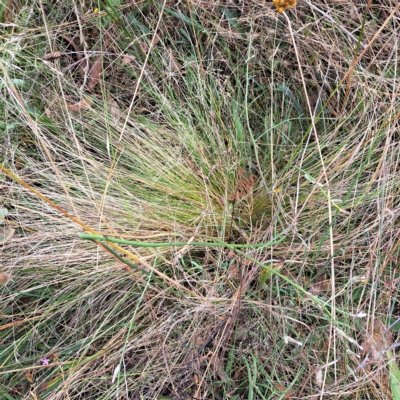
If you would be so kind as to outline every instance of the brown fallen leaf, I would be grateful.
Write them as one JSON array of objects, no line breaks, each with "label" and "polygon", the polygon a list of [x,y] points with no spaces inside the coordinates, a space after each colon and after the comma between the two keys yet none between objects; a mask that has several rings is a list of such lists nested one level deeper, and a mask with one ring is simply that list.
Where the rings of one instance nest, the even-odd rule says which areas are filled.
[{"label": "brown fallen leaf", "polygon": [[185,160],[188,165],[191,169],[195,169],[195,167],[193,163],[189,158],[185,158]]},{"label": "brown fallen leaf", "polygon": [[89,79],[88,88],[89,90],[93,90],[100,80],[100,76],[102,72],[103,65],[102,62],[102,58],[101,56],[97,56],[90,70],[89,75]]},{"label": "brown fallen leaf", "polygon": [[236,262],[233,262],[229,267],[228,271],[227,272],[227,276],[229,279],[236,280],[240,280],[242,276],[242,265],[240,265]]},{"label": "brown fallen leaf", "polygon": [[231,260],[235,258],[236,257],[236,253],[233,250],[229,250],[227,254],[228,261],[229,260]]},{"label": "brown fallen leaf", "polygon": [[73,112],[78,112],[82,111],[89,110],[92,104],[92,101],[89,99],[85,98],[78,102],[78,103],[67,105],[67,110]]},{"label": "brown fallen leaf", "polygon": [[[365,336],[364,340],[361,344],[363,349],[361,353],[363,360],[359,366],[367,370],[370,370],[371,366],[386,363],[385,359],[388,355],[387,350],[393,343],[392,333],[386,329],[385,325],[379,319],[375,318],[371,327]],[[389,367],[389,371],[384,368],[379,370],[380,372],[372,377],[374,382],[379,384],[380,390],[388,396],[390,393],[390,381],[393,377],[393,369]],[[396,387],[397,383],[395,383]]]},{"label": "brown fallen leaf", "polygon": [[386,331],[385,325],[378,319],[374,319],[373,327],[365,336],[364,341],[360,344],[363,349],[362,354],[363,357],[367,357],[369,363],[375,363],[382,359],[385,353],[385,349],[389,347],[392,343],[392,335],[390,331]]},{"label": "brown fallen leaf", "polygon": [[280,391],[284,391],[288,389],[287,388],[279,383],[275,383],[274,385],[276,389]]},{"label": "brown fallen leaf", "polygon": [[111,114],[118,119],[122,118],[123,114],[117,102],[111,98],[109,98],[108,97],[107,102],[109,106],[108,109]]},{"label": "brown fallen leaf", "polygon": [[11,275],[7,273],[0,273],[0,284],[2,285],[6,285],[11,279]]},{"label": "brown fallen leaf", "polygon": [[212,360],[211,365],[215,373],[216,372],[217,373],[221,381],[226,382],[230,381],[229,377],[225,371],[224,361],[217,355],[212,358]]},{"label": "brown fallen leaf", "polygon": [[34,383],[34,375],[35,371],[33,370],[29,370],[25,372],[25,376],[26,378],[31,384]]},{"label": "brown fallen leaf", "polygon": [[87,60],[83,57],[82,56],[82,51],[73,39],[67,35],[63,35],[62,38],[68,42],[73,49],[75,53],[75,56],[78,62],[79,72],[82,77],[85,77],[85,71],[87,64]]},{"label": "brown fallen leaf", "polygon": [[134,56],[130,55],[127,53],[123,56],[122,60],[122,64],[123,66],[128,64],[136,60],[136,58]]},{"label": "brown fallen leaf", "polygon": [[323,274],[318,277],[310,287],[309,289],[309,293],[313,294],[315,296],[319,296],[322,295],[320,294],[329,290],[330,283],[330,281],[331,280],[327,279],[326,274]]},{"label": "brown fallen leaf", "polygon": [[64,54],[60,52],[52,52],[50,53],[45,54],[42,58],[44,61],[49,61],[54,60],[59,58]]},{"label": "brown fallen leaf", "polygon": [[[149,50],[149,45],[143,40],[140,39],[137,41],[141,50],[146,54]],[[153,40],[153,36],[149,39],[149,43],[150,45],[152,40],[153,42],[153,48],[161,39],[160,37],[157,33]]]}]

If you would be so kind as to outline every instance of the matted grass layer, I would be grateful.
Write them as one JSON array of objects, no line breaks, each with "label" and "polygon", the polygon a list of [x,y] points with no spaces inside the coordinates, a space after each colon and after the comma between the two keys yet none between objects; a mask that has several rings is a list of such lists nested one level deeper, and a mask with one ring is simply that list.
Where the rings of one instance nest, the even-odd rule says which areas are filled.
[{"label": "matted grass layer", "polygon": [[389,398],[399,396],[396,348],[398,320],[399,186],[399,7],[396,1],[350,3],[305,1],[279,15],[270,3],[115,1],[12,1],[1,5],[1,25],[0,178],[0,393],[8,399],[210,399]]}]

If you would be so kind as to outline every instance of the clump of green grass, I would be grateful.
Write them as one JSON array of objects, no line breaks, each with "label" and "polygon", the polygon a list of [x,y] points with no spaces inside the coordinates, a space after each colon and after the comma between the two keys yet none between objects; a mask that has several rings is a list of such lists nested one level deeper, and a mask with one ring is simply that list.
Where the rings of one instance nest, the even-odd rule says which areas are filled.
[{"label": "clump of green grass", "polygon": [[[1,286],[0,378],[6,398],[139,398],[169,399],[206,398],[259,399],[327,395],[388,396],[393,389],[395,362],[386,357],[362,367],[360,344],[377,319],[389,326],[397,319],[398,187],[398,144],[397,53],[380,50],[396,33],[392,2],[370,9],[351,9],[352,20],[343,5],[305,4],[287,12],[288,20],[269,7],[250,4],[244,9],[214,4],[165,4],[144,1],[136,6],[109,1],[100,4],[70,2],[57,9],[51,2],[5,3],[12,12],[2,13],[6,30],[2,39],[1,128],[2,186],[0,228],[15,228],[14,235],[1,243],[0,272],[12,278]],[[90,69],[83,73],[68,36],[93,66],[95,57],[102,56],[101,80],[89,91]],[[388,20],[385,28],[348,75],[358,45],[363,52],[373,33]],[[67,106],[85,100],[85,106],[75,113]],[[42,61],[51,51],[63,53],[58,59]],[[82,232],[107,236],[90,242]],[[396,342],[398,324],[392,325],[392,344]],[[347,34],[361,24],[363,28],[353,36]],[[125,241],[118,245],[106,237]]]}]

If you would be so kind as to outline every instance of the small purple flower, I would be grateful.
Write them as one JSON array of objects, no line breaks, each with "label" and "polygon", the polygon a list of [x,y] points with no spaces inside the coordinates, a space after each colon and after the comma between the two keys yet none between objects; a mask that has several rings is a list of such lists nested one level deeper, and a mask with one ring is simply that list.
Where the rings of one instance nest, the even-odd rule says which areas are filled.
[{"label": "small purple flower", "polygon": [[49,361],[51,361],[47,358],[45,357],[40,360],[41,365],[49,365]]}]

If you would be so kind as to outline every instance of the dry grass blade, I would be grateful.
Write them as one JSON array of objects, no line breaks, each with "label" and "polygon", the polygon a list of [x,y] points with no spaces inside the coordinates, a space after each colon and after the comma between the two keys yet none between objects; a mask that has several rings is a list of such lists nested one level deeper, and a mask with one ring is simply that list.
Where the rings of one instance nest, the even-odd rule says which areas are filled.
[{"label": "dry grass blade", "polygon": [[0,331],[2,331],[25,323],[33,321],[38,320],[43,317],[39,316],[36,316],[36,317],[29,318],[18,320],[2,325],[0,325]]}]

